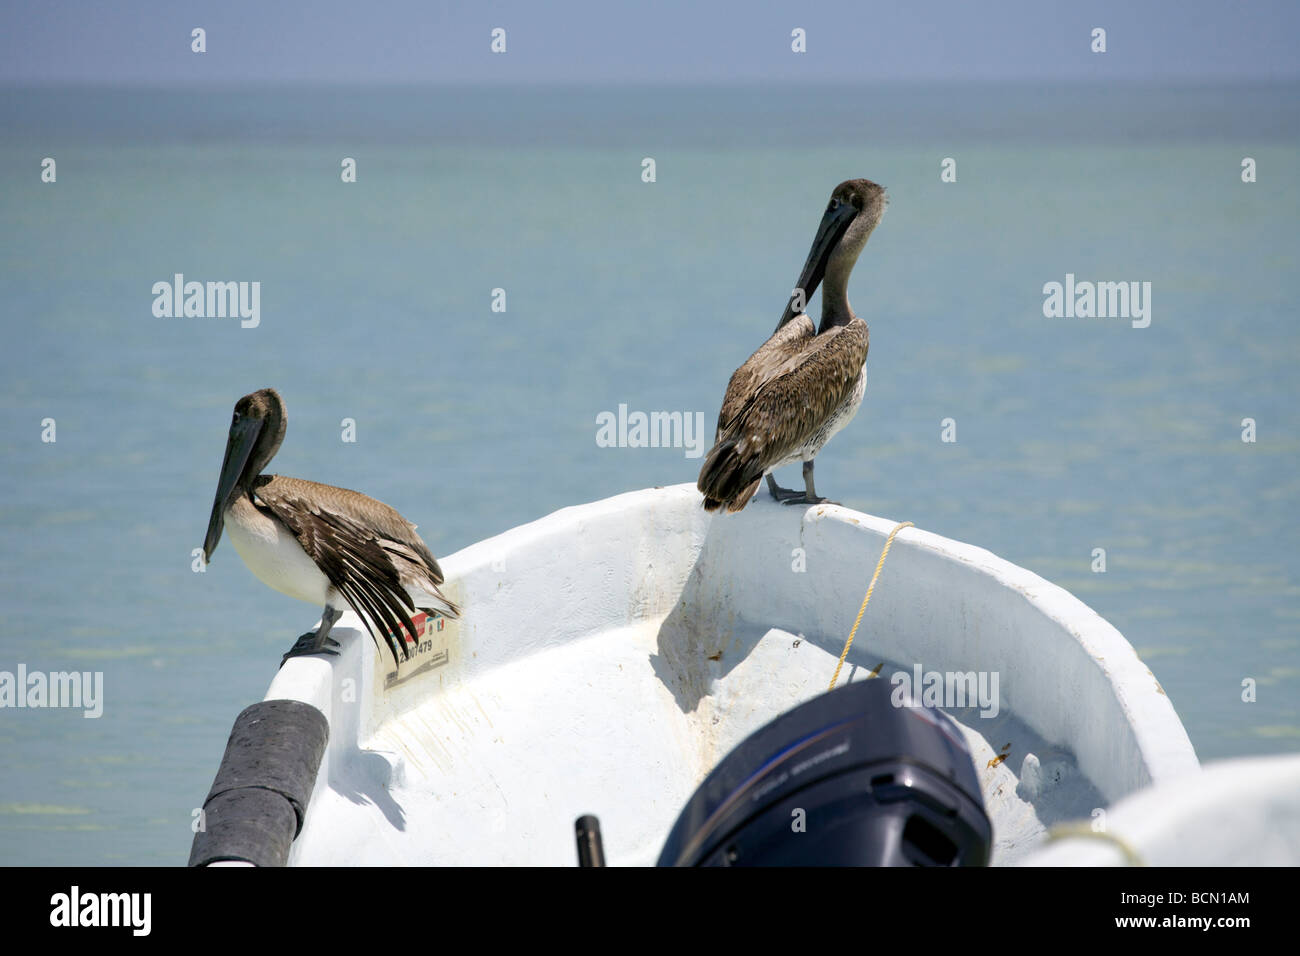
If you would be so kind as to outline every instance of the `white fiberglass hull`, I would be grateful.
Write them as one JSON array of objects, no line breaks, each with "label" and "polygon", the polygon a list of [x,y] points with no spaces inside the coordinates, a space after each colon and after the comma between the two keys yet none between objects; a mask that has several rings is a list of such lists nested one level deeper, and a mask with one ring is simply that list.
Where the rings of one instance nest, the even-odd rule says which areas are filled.
[{"label": "white fiberglass hull", "polygon": [[[350,613],[335,626],[341,657],[290,659],[266,695],[308,701],[326,714],[331,732],[303,829],[290,854],[291,864],[573,864],[573,820],[586,812],[599,816],[610,864],[653,864],[681,807],[714,764],[751,732],[791,707],[825,691],[886,537],[896,522],[829,505],[792,509],[759,497],[739,515],[707,516],[692,485],[630,493],[561,511],[444,558],[448,596],[466,609],[461,620],[431,623],[418,656],[393,679]],[[966,728],[994,831],[993,863],[1015,863],[1040,843],[1047,826],[1081,818],[1148,785],[1198,770],[1196,756],[1170,701],[1120,633],[1067,592],[981,549],[909,527],[898,534],[840,680],[961,674],[996,698],[944,708]]]}]

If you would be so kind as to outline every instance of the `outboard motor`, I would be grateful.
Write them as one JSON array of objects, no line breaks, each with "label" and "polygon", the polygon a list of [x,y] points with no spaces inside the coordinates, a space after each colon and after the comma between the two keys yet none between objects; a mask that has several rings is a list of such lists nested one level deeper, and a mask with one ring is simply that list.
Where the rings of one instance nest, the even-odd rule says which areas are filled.
[{"label": "outboard motor", "polygon": [[871,679],[854,682],[803,704],[772,721],[741,743],[709,774],[682,811],[658,860],[659,866],[978,866],[987,864],[992,836],[971,754],[957,724],[941,711],[916,705],[895,706],[889,681]]}]

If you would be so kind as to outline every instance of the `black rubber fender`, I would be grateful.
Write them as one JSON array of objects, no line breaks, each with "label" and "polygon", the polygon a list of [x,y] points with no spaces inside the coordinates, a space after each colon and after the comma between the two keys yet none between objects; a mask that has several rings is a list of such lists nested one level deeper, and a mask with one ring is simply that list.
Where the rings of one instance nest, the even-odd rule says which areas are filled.
[{"label": "black rubber fender", "polygon": [[217,861],[244,861],[259,866],[284,866],[292,843],[301,830],[329,735],[328,720],[317,707],[297,700],[271,700],[258,702],[241,712],[234,723],[223,758],[203,807],[204,828],[195,835],[188,865],[201,867]]}]

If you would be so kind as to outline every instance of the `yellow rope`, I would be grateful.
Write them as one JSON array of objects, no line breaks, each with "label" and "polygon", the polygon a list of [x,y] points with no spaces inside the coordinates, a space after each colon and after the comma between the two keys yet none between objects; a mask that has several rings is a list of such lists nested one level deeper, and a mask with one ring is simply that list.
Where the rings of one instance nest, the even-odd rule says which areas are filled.
[{"label": "yellow rope", "polygon": [[1071,838],[1090,838],[1110,843],[1120,851],[1124,858],[1127,866],[1143,868],[1146,864],[1133,846],[1121,837],[1106,831],[1094,831],[1088,823],[1070,823],[1057,825],[1048,830],[1044,840],[1044,844]]},{"label": "yellow rope", "polygon": [[[1090,825],[1079,823],[1054,825],[1046,834],[1044,844],[1071,838],[1089,838],[1108,842],[1119,850],[1128,866],[1142,867],[1146,865],[1134,847],[1123,838],[1105,831],[1094,831]],[[846,641],[829,686],[830,691],[835,688],[842,667],[851,647],[895,537],[903,528],[913,526],[911,520],[896,524],[888,536],[851,631]]]},{"label": "yellow rope", "polygon": [[829,689],[833,690],[836,685],[842,666],[849,652],[869,601],[895,537],[903,528],[913,526],[912,521],[905,521],[896,525],[888,536],[856,619],[839,658]]}]

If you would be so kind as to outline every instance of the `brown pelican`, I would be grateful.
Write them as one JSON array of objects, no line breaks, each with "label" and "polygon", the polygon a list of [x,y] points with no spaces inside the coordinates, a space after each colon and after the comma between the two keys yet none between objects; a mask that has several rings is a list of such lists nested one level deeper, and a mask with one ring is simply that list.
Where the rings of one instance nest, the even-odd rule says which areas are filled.
[{"label": "brown pelican", "polygon": [[401,627],[413,637],[417,634],[410,615],[417,609],[456,618],[460,610],[438,590],[445,578],[436,560],[411,524],[392,508],[358,492],[294,478],[260,474],[281,446],[286,430],[285,405],[275,389],[266,388],[245,396],[236,403],[204,547],[205,558],[209,561],[227,524],[234,547],[251,571],[271,588],[296,598],[323,606],[320,628],[299,638],[283,658],[320,653],[337,654],[328,632],[349,605],[367,626],[377,645],[387,645],[395,660],[409,658]]},{"label": "brown pelican", "polygon": [[[765,475],[772,497],[789,504],[823,502],[814,489],[814,458],[827,441],[856,414],[864,393],[869,337],[867,323],[852,312],[847,296],[847,282],[857,258],[882,215],[887,202],[884,188],[865,179],[844,181],[834,189],[795,290],[773,335],[732,375],[721,408],[714,445],[703,464],[698,481],[706,510],[741,511],[752,497]],[[803,493],[779,487],[771,474],[776,468],[802,460],[805,489]],[[823,284],[821,324],[817,329],[801,308],[819,284]]]}]

